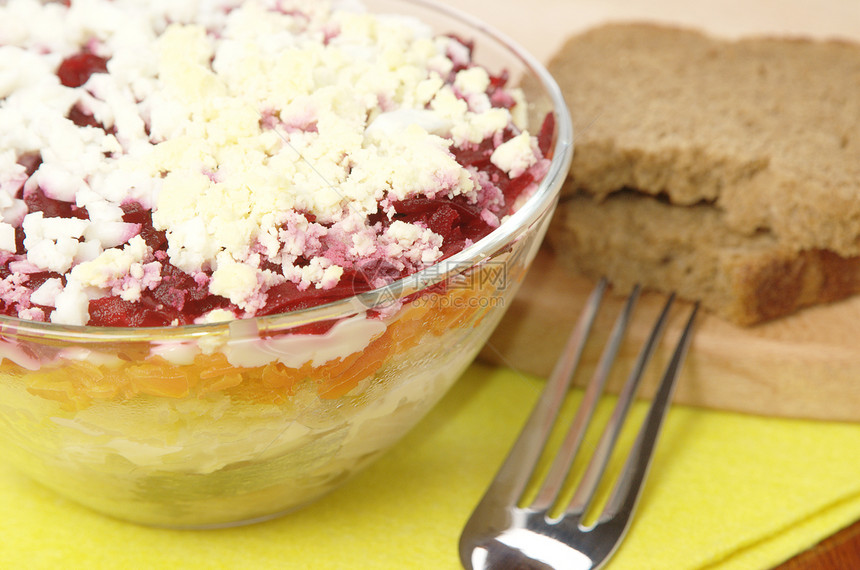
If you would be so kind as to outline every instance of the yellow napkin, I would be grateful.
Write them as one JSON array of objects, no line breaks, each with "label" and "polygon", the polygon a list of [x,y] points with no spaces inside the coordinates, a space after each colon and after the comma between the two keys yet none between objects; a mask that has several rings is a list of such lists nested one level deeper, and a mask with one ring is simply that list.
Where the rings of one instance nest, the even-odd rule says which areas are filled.
[{"label": "yellow napkin", "polygon": [[[380,568],[458,569],[456,546],[460,529],[506,453],[544,382],[515,372],[474,365],[433,412],[382,459],[344,487],[302,511],[262,524],[215,531],[173,531],[140,527],[103,517],[62,499],[21,476],[0,461],[0,568],[191,568],[317,569]],[[860,425],[777,420],[675,406],[668,417],[637,516],[628,537],[611,564],[610,569],[768,569],[860,517],[860,481],[857,459],[860,448]]]}]

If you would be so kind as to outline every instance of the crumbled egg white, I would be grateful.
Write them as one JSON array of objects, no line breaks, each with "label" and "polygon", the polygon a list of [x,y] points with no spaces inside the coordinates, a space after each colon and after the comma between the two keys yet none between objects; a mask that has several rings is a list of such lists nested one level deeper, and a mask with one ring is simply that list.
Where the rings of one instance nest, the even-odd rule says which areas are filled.
[{"label": "crumbled egg white", "polygon": [[70,277],[82,285],[103,288],[108,287],[110,282],[121,278],[130,273],[135,265],[141,265],[151,251],[140,236],[135,236],[122,248],[113,248],[105,251],[95,259],[78,264],[71,270]]},{"label": "crumbled egg white", "polygon": [[229,255],[223,254],[219,256],[217,269],[213,272],[209,288],[212,293],[226,297],[243,309],[257,289],[257,269],[249,265],[235,261]]},{"label": "crumbled egg white", "polygon": [[514,178],[520,175],[537,162],[534,146],[535,142],[528,134],[524,132],[512,138],[498,146],[491,155],[490,161],[500,169],[508,174],[510,178]]},{"label": "crumbled egg white", "polygon": [[33,303],[44,306],[55,306],[57,295],[62,292],[63,288],[62,281],[58,278],[49,278],[40,287],[33,291],[30,299]]},{"label": "crumbled egg white", "polygon": [[10,224],[4,222],[0,222],[0,250],[8,252],[13,252],[16,250],[15,227]]},{"label": "crumbled egg white", "polygon": [[[76,0],[68,7],[36,0],[7,0],[0,9],[0,250],[15,252],[14,225],[23,223],[28,262],[41,269],[68,274],[66,287],[53,281],[36,298],[52,298],[53,322],[85,324],[88,299],[115,293],[123,276],[141,275],[150,255],[136,225],[124,222],[121,204],[133,200],[152,210],[154,228],[166,231],[168,261],[190,274],[212,270],[209,291],[252,313],[265,302],[264,287],[288,278],[303,287],[333,287],[344,268],[314,253],[300,268],[292,263],[307,252],[297,246],[314,242],[294,218],[297,211],[322,224],[356,225],[347,252],[357,257],[384,253],[418,265],[433,263],[440,255],[441,237],[424,227],[395,221],[382,236],[367,231],[366,218],[386,203],[418,195],[473,196],[478,189],[474,175],[455,161],[450,145],[476,144],[521,120],[523,109],[492,108],[486,94],[491,77],[478,67],[459,70],[451,86],[442,79],[458,64],[469,60],[466,48],[452,39],[433,36],[429,27],[409,17],[372,15],[347,2],[337,11],[329,3],[309,0]],[[55,73],[60,61],[85,47],[107,58],[108,74],[93,74],[81,88],[63,87]],[[26,211],[26,205],[14,196],[26,181],[28,188],[38,186],[50,197],[87,209],[90,220],[52,218]],[[512,177],[535,162],[527,132],[498,147],[492,162]],[[66,117],[75,105],[107,128],[79,127]],[[29,180],[15,156],[38,151],[43,160]],[[135,300],[143,283],[121,285],[122,298]],[[263,260],[281,265],[281,275],[259,269]]]},{"label": "crumbled egg white", "polygon": [[80,244],[79,240],[83,235],[88,225],[87,221],[74,218],[45,218],[42,211],[25,215],[22,224],[25,235],[24,243],[27,253],[27,260],[37,267],[53,272],[64,273],[71,267]]}]

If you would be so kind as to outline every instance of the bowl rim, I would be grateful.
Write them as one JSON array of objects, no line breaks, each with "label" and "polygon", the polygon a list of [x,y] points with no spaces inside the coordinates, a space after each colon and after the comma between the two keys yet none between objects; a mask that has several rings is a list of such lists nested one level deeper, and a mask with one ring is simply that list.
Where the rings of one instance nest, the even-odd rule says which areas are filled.
[{"label": "bowl rim", "polygon": [[[545,66],[509,36],[476,17],[456,8],[430,0],[387,0],[406,5],[413,4],[465,25],[494,41],[522,63],[525,69],[536,77],[552,104],[550,111],[555,117],[555,130],[549,168],[535,191],[520,207],[489,234],[460,251],[432,265],[382,287],[313,307],[275,314],[207,323],[145,327],[74,325],[28,320],[0,314],[0,343],[8,336],[34,336],[82,342],[144,342],[192,339],[217,333],[224,334],[238,327],[244,332],[255,326],[257,331],[275,331],[365,313],[376,305],[379,299],[400,299],[444,281],[489,259],[501,248],[509,244],[517,233],[530,226],[548,209],[552,207],[570,167],[573,153],[573,127],[571,117],[560,88]],[[448,266],[447,270],[439,271],[440,265]]]}]

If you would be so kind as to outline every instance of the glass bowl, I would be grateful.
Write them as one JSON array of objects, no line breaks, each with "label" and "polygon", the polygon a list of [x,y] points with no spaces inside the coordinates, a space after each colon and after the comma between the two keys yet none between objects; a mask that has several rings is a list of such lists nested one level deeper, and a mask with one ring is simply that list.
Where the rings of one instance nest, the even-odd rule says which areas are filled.
[{"label": "glass bowl", "polygon": [[415,15],[438,31],[475,42],[475,61],[494,72],[507,70],[511,82],[527,89],[532,130],[549,112],[555,116],[548,173],[528,200],[491,234],[448,259],[388,286],[322,306],[279,315],[214,324],[144,328],[78,327],[0,317],[0,457],[59,494],[104,514],[141,524],[178,528],[202,528],[237,525],[272,518],[311,502],[338,486],[385,451],[425,415],[471,362],[508,307],[542,240],[572,155],[572,128],[560,91],[541,65],[506,38],[469,17],[423,0],[387,0],[366,3],[371,11]]}]

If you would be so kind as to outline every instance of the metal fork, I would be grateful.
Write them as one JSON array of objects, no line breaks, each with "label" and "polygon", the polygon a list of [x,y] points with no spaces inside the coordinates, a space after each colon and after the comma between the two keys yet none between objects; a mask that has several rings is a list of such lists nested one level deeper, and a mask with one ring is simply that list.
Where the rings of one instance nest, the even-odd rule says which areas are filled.
[{"label": "metal fork", "polygon": [[606,345],[567,434],[536,496],[528,506],[519,506],[552,430],[596,316],[607,285],[603,279],[592,293],[545,388],[515,444],[463,530],[459,545],[461,562],[466,569],[591,569],[600,567],[611,557],[627,532],[645,479],[656,442],[681,367],[686,355],[698,306],[694,305],[619,477],[602,511],[594,522],[585,523],[585,519],[646,367],[662,335],[674,296],[670,296],[636,360],[587,467],[568,505],[558,505],[560,493],[602,392],[639,295],[639,287],[634,288],[616,321]]}]

